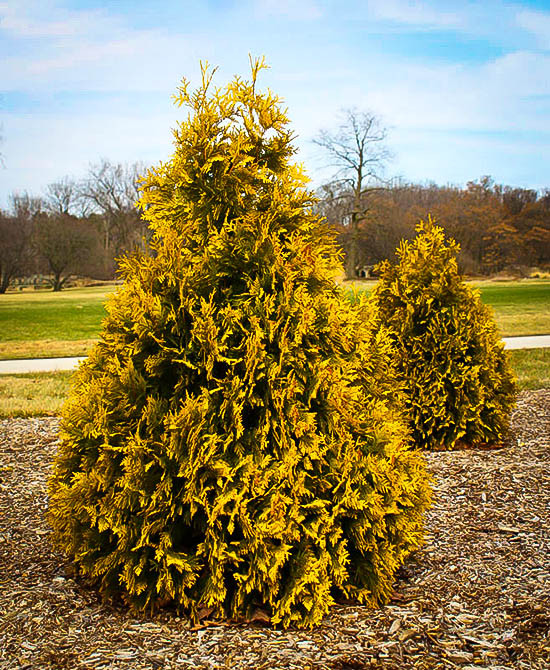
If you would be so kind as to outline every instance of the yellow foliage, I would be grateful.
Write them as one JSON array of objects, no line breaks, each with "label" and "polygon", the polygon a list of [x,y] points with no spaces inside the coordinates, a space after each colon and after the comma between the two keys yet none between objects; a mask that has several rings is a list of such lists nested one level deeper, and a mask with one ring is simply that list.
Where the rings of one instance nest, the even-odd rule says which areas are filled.
[{"label": "yellow foliage", "polygon": [[273,624],[311,626],[321,621],[337,592],[373,604],[388,599],[396,569],[421,542],[423,512],[430,498],[422,457],[407,449],[408,436],[396,400],[390,341],[378,322],[367,316],[365,303],[352,307],[330,278],[342,259],[331,234],[311,211],[312,198],[301,170],[290,163],[294,151],[287,119],[274,94],[257,92],[256,79],[263,62],[255,62],[251,81],[236,79],[224,89],[212,89],[212,71],[203,67],[203,85],[193,92],[183,83],[176,101],[191,107],[190,117],[175,130],[175,152],[170,161],[151,170],[143,180],[140,204],[154,236],[150,253],[131,255],[120,262],[125,283],[110,301],[100,341],[80,370],[63,414],[60,448],[49,487],[49,516],[56,542],[106,594],[119,593],[136,609],[152,610],[168,603],[196,618],[200,607],[214,607],[214,617],[248,617],[260,603],[269,610]]},{"label": "yellow foliage", "polygon": [[421,222],[417,229],[418,235],[413,241],[403,241],[397,251],[398,261],[394,266],[387,261],[380,265],[380,281],[371,294],[370,304],[380,320],[387,325],[396,349],[395,359],[404,388],[404,397],[415,442],[419,448],[434,449],[452,448],[465,444],[470,446],[501,441],[509,426],[510,414],[515,402],[516,387],[509,361],[491,313],[481,302],[479,292],[465,284],[459,276],[456,258],[459,248],[455,240],[446,240],[443,229],[434,225],[431,219],[427,223]]}]

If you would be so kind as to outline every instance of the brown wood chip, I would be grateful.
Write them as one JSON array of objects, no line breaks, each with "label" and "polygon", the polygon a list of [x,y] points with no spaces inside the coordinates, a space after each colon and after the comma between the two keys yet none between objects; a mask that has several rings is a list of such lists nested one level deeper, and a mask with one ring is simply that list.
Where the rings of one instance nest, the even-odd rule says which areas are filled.
[{"label": "brown wood chip", "polygon": [[46,482],[57,445],[58,418],[13,419],[0,422],[0,669],[65,670],[222,669],[300,669],[323,670],[488,668],[538,670],[550,668],[550,390],[522,392],[513,419],[513,436],[503,449],[427,454],[427,462],[434,476],[435,502],[427,517],[427,541],[423,550],[415,555],[399,573],[391,603],[377,611],[358,606],[335,606],[322,625],[312,631],[280,630],[269,627],[260,608],[249,623],[231,624],[208,620],[208,611],[198,627],[167,611],[153,618],[132,616],[122,607],[102,603],[95,592],[75,577],[69,564],[51,548],[44,512],[46,508]]}]

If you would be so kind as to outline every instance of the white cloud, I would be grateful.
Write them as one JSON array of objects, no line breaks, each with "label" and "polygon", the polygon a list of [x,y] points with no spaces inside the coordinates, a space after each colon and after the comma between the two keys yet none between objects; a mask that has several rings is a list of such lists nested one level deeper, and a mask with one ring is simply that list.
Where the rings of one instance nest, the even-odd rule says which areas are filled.
[{"label": "white cloud", "polygon": [[4,57],[0,62],[0,79],[3,89],[38,92],[42,90],[103,91],[133,90],[138,91],[165,91],[168,95],[173,92],[186,70],[196,71],[201,52],[208,43],[201,35],[178,34],[167,29],[135,29],[126,24],[122,17],[99,11],[65,11],[49,1],[39,5],[23,1],[16,4],[0,4],[0,33],[19,40],[25,49],[16,55]]},{"label": "white cloud", "polygon": [[321,18],[324,14],[319,3],[314,0],[257,0],[256,10],[259,14],[265,16],[280,16],[296,20],[313,20]]},{"label": "white cloud", "polygon": [[[416,180],[432,179],[439,183],[463,182],[483,174],[493,174],[498,181],[535,187],[543,187],[543,146],[549,145],[548,112],[550,104],[550,58],[526,52],[515,52],[481,65],[471,64],[422,64],[407,63],[400,60],[386,61],[382,69],[378,63],[367,64],[346,79],[334,94],[336,82],[305,100],[298,89],[288,99],[294,124],[298,131],[303,157],[316,181],[330,178],[331,171],[319,170],[323,163],[322,158],[308,142],[320,127],[335,128],[339,108],[353,104],[378,114],[389,129],[389,143],[398,158],[389,170]],[[312,169],[318,168],[319,177]]]},{"label": "white cloud", "polygon": [[542,49],[546,50],[550,50],[550,13],[541,11],[524,10],[517,13],[516,18],[517,23],[520,27],[534,35],[537,41],[537,46]]},{"label": "white cloud", "polygon": [[171,128],[175,128],[177,115],[176,109],[138,117],[122,113],[102,114],[93,113],[63,118],[53,118],[47,115],[34,115],[30,117],[19,115],[5,115],[6,143],[2,146],[6,167],[2,171],[2,187],[0,195],[0,206],[7,206],[7,193],[26,190],[38,195],[44,191],[45,186],[66,174],[78,179],[84,176],[90,163],[96,162],[103,156],[114,161],[127,162],[141,161],[150,165],[166,159],[173,152]]},{"label": "white cloud", "polygon": [[455,12],[447,12],[432,8],[426,3],[413,0],[368,0],[368,7],[370,11],[375,18],[416,27],[431,28],[455,28],[461,26],[463,21],[460,15]]},{"label": "white cloud", "polygon": [[[472,160],[468,178],[489,171],[493,153],[501,164],[514,148],[491,140],[497,133],[528,132],[548,137],[548,102],[540,96],[550,96],[550,55],[532,51],[548,37],[548,13],[517,10],[517,5],[499,4],[503,12],[495,13],[496,1],[463,5],[443,1],[439,5],[398,0],[355,0],[337,6],[335,0],[310,0],[299,3],[288,0],[252,0],[244,6],[216,14],[201,9],[196,15],[187,14],[179,25],[165,23],[153,28],[136,28],[130,19],[107,11],[65,10],[54,0],[0,0],[0,37],[15,48],[0,60],[0,80],[4,89],[26,93],[50,108],[3,118],[7,170],[2,171],[2,189],[27,188],[36,191],[65,173],[80,175],[88,162],[104,155],[115,160],[155,160],[162,157],[169,146],[170,98],[183,74],[196,80],[200,58],[223,64],[217,80],[221,85],[236,72],[247,72],[247,52],[264,53],[273,68],[260,81],[285,99],[292,125],[298,133],[302,156],[312,176],[317,165],[308,141],[322,127],[333,128],[339,108],[356,105],[379,113],[390,127],[395,151],[404,166],[417,165],[416,178],[438,176],[429,171],[434,164],[445,178],[468,155]],[[370,43],[369,33],[430,31],[435,29],[460,31],[462,40],[485,33],[508,53],[487,63],[442,61],[423,55],[421,37],[413,60]],[[56,91],[67,93],[69,109],[54,108]],[[298,21],[312,19],[306,30]],[[172,112],[182,119],[184,110]],[[517,147],[528,145],[518,138]]]},{"label": "white cloud", "polygon": [[482,65],[445,64],[433,65],[416,65],[397,62],[387,64],[381,77],[374,68],[363,76],[369,87],[362,92],[358,90],[355,99],[359,105],[371,107],[378,111],[397,127],[486,131],[529,130],[547,131],[547,118],[539,114],[534,100],[535,96],[550,96],[550,80],[547,75],[550,70],[550,58],[525,52],[516,52]]},{"label": "white cloud", "polygon": [[13,37],[26,38],[61,38],[81,36],[94,32],[98,34],[108,28],[112,28],[115,20],[100,10],[76,11],[62,10],[49,2],[37,3],[23,0],[16,4],[0,3],[0,30]]}]

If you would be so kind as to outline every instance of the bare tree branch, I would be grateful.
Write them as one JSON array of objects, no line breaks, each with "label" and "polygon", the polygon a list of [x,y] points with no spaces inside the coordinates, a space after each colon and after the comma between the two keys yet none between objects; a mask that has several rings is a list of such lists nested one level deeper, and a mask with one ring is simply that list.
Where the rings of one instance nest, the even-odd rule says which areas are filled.
[{"label": "bare tree branch", "polygon": [[103,241],[106,260],[113,257],[112,250],[119,254],[130,249],[134,245],[139,245],[146,228],[136,207],[136,203],[139,196],[138,177],[146,171],[145,165],[138,163],[129,164],[113,163],[106,159],[102,159],[99,164],[90,165],[87,178],[78,185],[78,194],[81,201],[87,205],[89,213],[96,213],[100,215],[103,222]]},{"label": "bare tree branch", "polygon": [[385,187],[383,175],[385,166],[392,156],[386,145],[387,131],[377,116],[371,113],[352,108],[342,111],[343,117],[339,127],[334,131],[321,130],[313,141],[328,157],[328,166],[338,169],[333,176],[332,183],[347,186],[348,191],[331,197],[333,204],[336,199],[349,202],[349,206],[344,213],[345,218],[349,220],[351,231],[350,245],[346,256],[346,274],[350,279],[356,276],[358,224],[369,209],[364,202],[366,196]]},{"label": "bare tree branch", "polygon": [[51,214],[56,214],[65,215],[72,214],[78,202],[78,193],[76,181],[66,176],[56,182],[50,183],[46,188],[46,195],[44,201],[44,207],[47,212]]}]

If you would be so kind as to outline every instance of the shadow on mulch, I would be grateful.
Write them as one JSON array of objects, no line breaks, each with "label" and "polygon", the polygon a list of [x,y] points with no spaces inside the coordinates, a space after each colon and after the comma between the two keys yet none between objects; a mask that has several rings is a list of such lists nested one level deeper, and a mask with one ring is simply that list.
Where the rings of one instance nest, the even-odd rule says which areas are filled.
[{"label": "shadow on mulch", "polygon": [[339,659],[329,666],[330,670],[365,670],[369,669],[373,667],[370,663],[366,663],[358,660],[350,659]]}]

